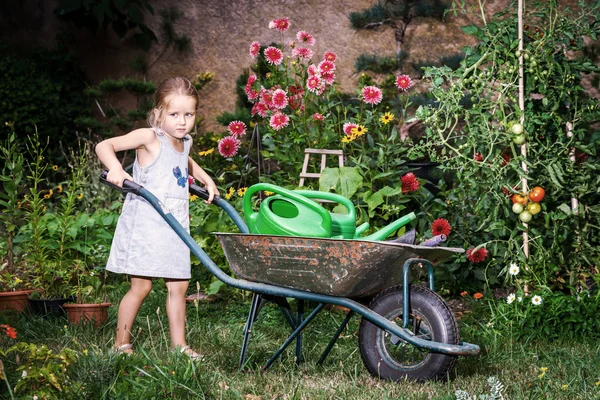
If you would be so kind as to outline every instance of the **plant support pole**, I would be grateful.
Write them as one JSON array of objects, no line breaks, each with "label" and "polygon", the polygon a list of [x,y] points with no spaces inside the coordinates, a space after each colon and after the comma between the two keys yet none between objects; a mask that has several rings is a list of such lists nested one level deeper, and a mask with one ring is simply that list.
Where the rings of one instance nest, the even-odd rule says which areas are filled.
[{"label": "plant support pole", "polygon": [[[571,200],[571,208],[572,212],[574,215],[578,215],[578,200],[576,197],[572,197]],[[568,138],[572,138],[573,136],[573,126],[572,122],[567,122],[566,125],[566,133]],[[575,149],[576,148],[572,147],[569,152],[569,156],[571,161],[575,164],[576,158],[575,153]]]},{"label": "plant support pole", "polygon": [[[524,73],[523,62],[524,58],[523,51],[523,0],[518,0],[518,36],[519,40],[518,45],[518,49],[520,53],[519,60],[519,108],[521,112],[520,122],[524,127]],[[523,233],[523,251],[527,259],[529,256],[529,248],[527,223],[523,222],[523,224],[526,228]],[[521,163],[521,167],[525,174],[527,174],[528,170],[525,160],[527,155],[527,146],[525,141],[521,146],[521,154],[523,158]],[[528,183],[526,177],[521,177],[522,187],[522,193],[528,193]]]}]

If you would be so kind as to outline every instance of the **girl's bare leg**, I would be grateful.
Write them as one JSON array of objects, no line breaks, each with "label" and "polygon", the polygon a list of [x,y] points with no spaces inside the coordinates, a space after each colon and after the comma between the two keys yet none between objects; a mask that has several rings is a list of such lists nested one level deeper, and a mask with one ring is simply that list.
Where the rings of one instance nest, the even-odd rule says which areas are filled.
[{"label": "girl's bare leg", "polygon": [[[117,348],[130,343],[131,337],[131,332],[134,321],[143,301],[149,293],[152,287],[152,279],[147,277],[131,276],[131,287],[120,302],[118,313],[118,318],[115,342],[115,347]],[[129,348],[122,351],[130,353],[131,349]]]},{"label": "girl's bare leg", "polygon": [[[185,330],[186,312],[186,303],[185,298],[189,283],[189,280],[167,280],[166,284],[168,289],[168,292],[166,306],[172,344],[172,348],[182,347],[186,346]],[[198,355],[189,348],[186,353],[191,356]]]}]

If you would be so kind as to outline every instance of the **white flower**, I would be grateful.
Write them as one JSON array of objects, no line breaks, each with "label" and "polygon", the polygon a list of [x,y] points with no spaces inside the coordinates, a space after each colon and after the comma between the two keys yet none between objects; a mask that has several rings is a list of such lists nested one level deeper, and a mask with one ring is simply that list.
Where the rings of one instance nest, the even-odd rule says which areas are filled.
[{"label": "white flower", "polygon": [[515,301],[516,295],[513,293],[512,293],[508,295],[506,300],[508,304],[510,304]]},{"label": "white flower", "polygon": [[532,297],[532,304],[536,305],[536,306],[541,304],[542,302],[542,298],[540,296],[536,295]]},{"label": "white flower", "polygon": [[522,302],[523,298],[522,296],[519,296],[517,299],[518,302]]},{"label": "white flower", "polygon": [[513,276],[517,276],[520,271],[519,267],[515,263],[511,263],[509,269],[509,274]]}]

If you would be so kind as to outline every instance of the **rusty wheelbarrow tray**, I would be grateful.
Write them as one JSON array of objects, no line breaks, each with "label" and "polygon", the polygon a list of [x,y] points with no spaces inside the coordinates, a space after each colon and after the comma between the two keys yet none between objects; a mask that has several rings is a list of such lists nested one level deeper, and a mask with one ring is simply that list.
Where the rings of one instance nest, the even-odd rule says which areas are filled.
[{"label": "rusty wheelbarrow tray", "polygon": [[[222,246],[230,267],[236,276],[252,281],[265,283],[333,296],[352,298],[372,297],[390,287],[400,285],[405,281],[402,271],[404,264],[411,259],[427,259],[432,265],[436,265],[454,254],[465,252],[461,248],[430,247],[381,241],[370,241],[346,239],[335,239],[226,233],[216,233]],[[409,280],[426,273],[426,266],[421,263],[409,269]]]},{"label": "rusty wheelbarrow tray", "polygon": [[[278,284],[261,282],[273,282],[275,272],[267,277],[259,273],[260,263],[238,248],[238,255],[230,257],[240,262],[247,259],[252,268],[238,267],[239,276],[246,275],[247,279],[237,279],[223,272],[194,240],[164,205],[150,192],[140,185],[126,180],[122,188],[106,182],[106,170],[101,176],[102,182],[123,192],[140,196],[147,200],[212,274],[227,285],[254,293],[249,315],[246,323],[240,359],[240,368],[245,364],[247,348],[253,324],[263,303],[270,300],[279,305],[293,332],[262,368],[267,369],[283,352],[292,341],[296,340],[296,362],[302,361],[302,331],[328,303],[350,309],[318,362],[322,363],[354,312],[362,317],[359,333],[359,344],[363,361],[371,374],[386,379],[398,380],[408,378],[420,380],[441,378],[447,375],[453,366],[457,356],[473,356],[479,354],[480,346],[460,341],[456,320],[443,299],[433,291],[433,261],[439,261],[459,249],[421,249],[417,246],[393,245],[365,242],[361,257],[375,260],[377,251],[390,252],[395,256],[385,255],[389,261],[370,261],[386,278],[372,278],[380,282],[372,285],[368,282],[370,274],[357,261],[355,269],[366,271],[347,274],[352,276],[339,291],[330,284],[336,277],[325,279],[326,284],[318,283],[318,279],[299,280],[293,284],[277,277]],[[253,251],[264,252],[266,247],[261,248],[258,243],[267,241],[285,243],[289,238],[271,237],[259,238],[255,235],[220,235],[221,240],[239,241],[240,245],[249,240],[254,240],[257,244]],[[352,239],[345,245],[334,239],[318,239],[322,249],[334,247],[336,252],[346,252],[349,266],[358,245]],[[217,196],[212,202],[225,211],[243,234],[249,233],[247,225],[234,208],[225,200]],[[409,270],[425,266],[429,279],[429,289],[409,284]],[[388,278],[403,285],[386,288],[372,300],[368,307],[347,295],[359,297],[374,292],[377,287],[389,286],[383,281]],[[208,192],[196,185],[190,185],[190,192],[206,200]],[[305,301],[318,303],[310,314],[304,319]],[[297,314],[293,314],[287,301],[289,297],[297,300]],[[328,268],[332,269],[335,258],[328,250]],[[324,255],[321,251],[319,261],[325,269]],[[401,264],[402,276],[398,277],[396,271]],[[393,261],[394,257],[406,259],[403,264],[399,260]],[[344,293],[343,297],[331,293]],[[271,263],[273,271],[278,266]]]}]

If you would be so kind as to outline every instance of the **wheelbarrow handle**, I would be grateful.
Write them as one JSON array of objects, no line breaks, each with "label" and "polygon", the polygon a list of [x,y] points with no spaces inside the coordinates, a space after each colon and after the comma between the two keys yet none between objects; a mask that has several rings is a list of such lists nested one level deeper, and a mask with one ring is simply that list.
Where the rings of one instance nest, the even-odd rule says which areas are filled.
[{"label": "wheelbarrow handle", "polygon": [[[189,187],[189,193],[193,195],[195,195],[203,199],[204,200],[208,200],[209,198],[209,192],[204,188],[203,188],[196,184],[190,184]],[[219,195],[215,195],[213,199],[213,203],[217,203],[221,199]]]},{"label": "wheelbarrow handle", "polygon": [[143,186],[140,185],[132,181],[128,180],[124,180],[122,188],[121,187],[110,182],[106,179],[109,171],[103,170],[100,176],[100,181],[108,186],[113,188],[123,193],[133,193],[138,195]]}]

